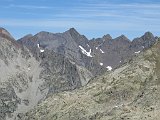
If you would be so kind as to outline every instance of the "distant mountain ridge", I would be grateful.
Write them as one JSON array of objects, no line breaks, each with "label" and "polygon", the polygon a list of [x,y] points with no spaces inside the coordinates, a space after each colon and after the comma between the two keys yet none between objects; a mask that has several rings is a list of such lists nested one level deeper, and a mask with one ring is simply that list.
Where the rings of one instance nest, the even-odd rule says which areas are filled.
[{"label": "distant mountain ridge", "polygon": [[[82,65],[86,68],[88,64],[87,60],[91,59],[90,63],[89,63],[91,67],[91,63],[92,59],[95,63],[93,63],[99,65],[102,67],[106,68],[110,65],[113,69],[122,64],[126,61],[130,59],[137,54],[147,48],[148,48],[153,45],[156,41],[156,39],[151,32],[147,32],[142,36],[138,38],[136,38],[132,41],[129,40],[126,36],[122,35],[114,39],[108,34],[105,35],[101,38],[94,39],[88,40],[85,36],[80,34],[73,28],[72,28],[67,31],[63,33],[57,33],[41,32],[33,36],[21,38],[18,41],[25,45],[29,47],[31,47],[31,43],[35,46],[39,43],[47,49],[52,49],[57,53],[63,54],[70,59],[78,64]],[[97,74],[96,70],[93,70],[94,68],[87,68],[92,70],[93,74]],[[87,53],[86,55],[85,52],[89,52],[90,50],[90,56],[87,57]],[[85,56],[85,61],[84,59]]]}]

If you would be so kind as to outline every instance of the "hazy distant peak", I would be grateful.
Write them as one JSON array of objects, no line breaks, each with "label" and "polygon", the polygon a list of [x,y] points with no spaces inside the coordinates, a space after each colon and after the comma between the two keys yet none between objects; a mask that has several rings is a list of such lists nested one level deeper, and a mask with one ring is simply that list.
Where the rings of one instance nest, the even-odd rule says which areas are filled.
[{"label": "hazy distant peak", "polygon": [[106,40],[111,40],[113,38],[109,35],[111,34],[107,34],[103,36],[103,39]]},{"label": "hazy distant peak", "polygon": [[33,37],[33,35],[32,34],[28,34],[23,37],[28,38]]},{"label": "hazy distant peak", "polygon": [[35,35],[46,35],[50,33],[46,31],[45,31],[41,31]]},{"label": "hazy distant peak", "polygon": [[71,36],[77,35],[80,36],[80,34],[75,28],[71,28],[66,32],[69,32]]},{"label": "hazy distant peak", "polygon": [[0,26],[0,31],[1,33],[10,35],[10,33],[5,29],[1,27]]},{"label": "hazy distant peak", "polygon": [[78,33],[76,29],[74,28],[70,28],[69,31],[72,32],[77,32]]},{"label": "hazy distant peak", "polygon": [[153,35],[150,31],[147,31],[147,33],[146,31],[144,35]]},{"label": "hazy distant peak", "polygon": [[2,27],[0,27],[0,30],[7,30]]},{"label": "hazy distant peak", "polygon": [[141,37],[145,39],[150,39],[154,38],[154,36],[151,32],[147,32]]},{"label": "hazy distant peak", "polygon": [[118,37],[125,39],[129,39],[124,35],[123,34],[120,36]]},{"label": "hazy distant peak", "polygon": [[116,38],[115,39],[115,40],[124,41],[131,41],[124,35],[122,35]]}]

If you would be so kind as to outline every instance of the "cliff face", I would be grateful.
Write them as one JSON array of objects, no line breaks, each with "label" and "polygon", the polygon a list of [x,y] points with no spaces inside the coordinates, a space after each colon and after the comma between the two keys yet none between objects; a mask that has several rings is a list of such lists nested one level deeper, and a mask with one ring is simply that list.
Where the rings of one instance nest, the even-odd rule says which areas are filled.
[{"label": "cliff face", "polygon": [[43,119],[51,120],[55,119],[56,120],[116,120],[128,119],[135,120],[158,120],[160,116],[159,114],[160,98],[160,55],[159,50],[160,52],[160,43],[159,40],[156,44],[144,52],[140,53],[137,57],[134,57],[131,61],[126,63],[117,69],[109,73],[107,73],[93,80],[87,85],[79,90],[77,90],[70,92],[65,92],[54,95],[42,102],[34,109],[27,113],[23,118],[26,119],[45,120]]},{"label": "cliff face", "polygon": [[156,42],[156,38],[152,33],[148,32],[147,32],[142,36],[131,41],[124,35],[122,35],[114,39],[108,34],[103,36],[104,37],[100,38],[89,40],[83,35],[79,34],[74,28],[72,28],[67,31],[63,33],[52,33],[43,31],[38,33],[35,35],[28,35],[24,37],[19,40],[18,41],[29,48],[32,52],[34,54],[35,50],[34,50],[38,43],[43,49],[51,50],[49,51],[53,51],[56,53],[61,54],[67,58],[74,63],[84,67],[88,70],[95,76],[102,74],[107,70],[109,71],[114,69],[118,67],[131,59],[138,54],[151,46]]},{"label": "cliff face", "polygon": [[[67,31],[63,33],[53,33],[42,31],[33,36],[25,36],[25,37],[18,40],[18,42],[26,46],[32,51],[33,55],[35,55],[35,47],[37,47],[38,43],[40,47],[45,50],[46,49],[50,51],[54,51],[55,53],[60,54],[64,56],[74,63],[80,66],[82,66],[88,69],[93,75],[94,76],[101,74],[105,71],[106,71],[106,68],[104,66],[100,66],[99,63],[100,62],[96,60],[98,59],[94,59],[94,54],[91,48],[89,47],[88,42],[89,42],[87,38],[85,36],[81,35],[73,28],[72,28]],[[47,54],[46,52],[45,54]]]},{"label": "cliff face", "polygon": [[156,41],[156,39],[151,32],[147,32],[142,36],[140,37],[135,39],[132,41],[129,40],[126,36],[122,35],[114,39],[109,35],[106,35],[101,38],[89,40],[89,44],[91,48],[93,53],[94,53],[94,57],[99,63],[103,63],[104,68],[109,66],[113,68],[113,69],[118,67],[128,61],[133,57],[137,55],[141,52],[153,45]]},{"label": "cliff face", "polygon": [[17,43],[14,39],[10,40],[8,37],[1,35],[3,36],[0,36],[0,83],[0,111],[0,119],[5,119],[5,118],[14,116],[16,112],[23,112],[28,110],[26,109],[32,108],[32,105],[36,105],[38,102],[38,97],[39,99],[43,98],[43,96],[37,87],[43,83],[43,79],[42,82],[38,81],[40,72],[42,68],[39,67],[39,62],[32,56],[27,48],[23,47]]}]

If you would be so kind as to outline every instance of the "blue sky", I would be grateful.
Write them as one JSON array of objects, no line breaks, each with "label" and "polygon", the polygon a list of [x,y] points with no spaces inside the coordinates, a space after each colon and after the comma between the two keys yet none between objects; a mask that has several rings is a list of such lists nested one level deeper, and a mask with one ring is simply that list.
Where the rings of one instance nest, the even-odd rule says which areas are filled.
[{"label": "blue sky", "polygon": [[143,35],[145,32],[150,31],[156,35],[160,36],[160,4],[159,0],[0,0],[1,4],[0,5],[1,10],[0,13],[0,26],[5,28],[17,39],[25,35],[30,33],[34,34],[41,31],[47,31],[56,33],[59,32],[63,32],[72,27],[76,28],[81,34],[83,34],[90,39],[93,38],[101,37],[106,34],[110,34],[114,38],[122,34],[126,35],[131,39]]}]

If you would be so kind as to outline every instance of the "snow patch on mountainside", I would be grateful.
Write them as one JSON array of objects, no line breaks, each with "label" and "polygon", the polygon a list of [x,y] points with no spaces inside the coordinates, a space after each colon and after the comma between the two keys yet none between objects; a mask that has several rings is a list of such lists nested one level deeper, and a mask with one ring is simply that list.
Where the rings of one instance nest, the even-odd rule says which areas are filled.
[{"label": "snow patch on mountainside", "polygon": [[100,49],[101,53],[106,53],[101,49]]},{"label": "snow patch on mountainside", "polygon": [[79,45],[80,50],[81,48],[82,53],[88,56],[89,57],[93,57],[91,54],[91,48],[88,53],[83,47]]},{"label": "snow patch on mountainside", "polygon": [[45,52],[44,51],[44,49],[41,49],[40,45],[38,43],[37,46],[40,50],[41,53]]},{"label": "snow patch on mountainside", "polygon": [[42,49],[40,49],[41,54],[43,52],[45,51]]},{"label": "snow patch on mountainside", "polygon": [[101,66],[103,66],[103,63],[100,63]]},{"label": "snow patch on mountainside", "polygon": [[136,54],[140,53],[140,51],[134,53],[136,53]]},{"label": "snow patch on mountainside", "polygon": [[105,67],[109,70],[107,71],[111,71],[112,69],[112,67],[110,66]]},{"label": "snow patch on mountainside", "polygon": [[40,48],[40,46],[41,45],[37,44],[37,47]]}]

